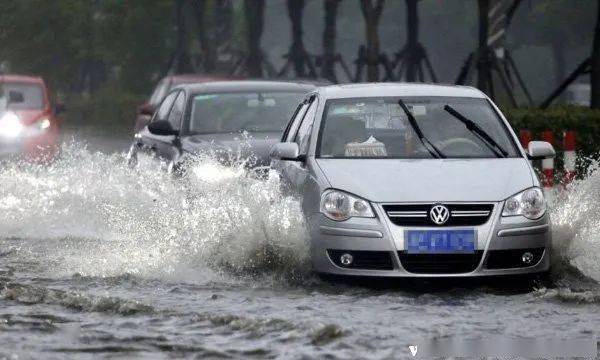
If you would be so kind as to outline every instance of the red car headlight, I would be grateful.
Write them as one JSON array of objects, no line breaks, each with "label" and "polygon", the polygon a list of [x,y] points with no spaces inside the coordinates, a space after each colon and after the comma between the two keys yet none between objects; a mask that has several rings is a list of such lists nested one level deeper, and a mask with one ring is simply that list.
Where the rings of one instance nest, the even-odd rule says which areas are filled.
[{"label": "red car headlight", "polygon": [[11,112],[5,112],[0,118],[0,136],[7,138],[15,138],[21,135],[24,130],[24,127],[19,117],[15,113]]}]

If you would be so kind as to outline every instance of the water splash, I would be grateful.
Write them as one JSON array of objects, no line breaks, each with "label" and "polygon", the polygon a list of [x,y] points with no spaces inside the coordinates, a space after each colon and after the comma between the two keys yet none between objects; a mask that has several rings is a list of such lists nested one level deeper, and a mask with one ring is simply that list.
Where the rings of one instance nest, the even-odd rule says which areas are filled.
[{"label": "water splash", "polygon": [[[233,161],[233,167],[223,167],[209,155],[195,158],[185,179],[175,180],[154,161],[142,161],[136,169],[130,169],[121,154],[109,155],[88,151],[80,142],[63,145],[61,159],[48,166],[8,163],[0,167],[0,220],[1,238],[14,237],[47,244],[44,256],[50,270],[63,275],[108,276],[133,275],[171,277],[180,280],[220,276],[219,272],[246,274],[264,271],[302,276],[309,271],[306,230],[298,201],[281,194],[278,178],[272,177],[265,181],[252,178],[245,168],[246,160]],[[566,272],[564,264],[595,280],[600,282],[600,172],[592,171],[585,179],[574,181],[551,210],[553,224],[554,274]],[[24,244],[19,251],[28,251]]]},{"label": "water splash", "polygon": [[54,271],[68,275],[75,273],[91,276],[117,276],[123,274],[155,276],[204,276],[212,270],[228,270],[243,273],[270,270],[286,273],[296,273],[308,268],[304,225],[298,201],[280,194],[280,184],[275,176],[263,181],[250,177],[241,162],[227,169],[209,156],[200,157],[192,162],[191,169],[184,179],[174,179],[155,162],[140,163],[137,169],[129,169],[121,155],[107,155],[91,152],[77,142],[63,146],[61,158],[49,166],[39,166],[32,164],[6,164],[0,171],[0,209],[5,215],[0,220],[1,236],[48,242],[46,257]]},{"label": "water splash", "polygon": [[565,269],[562,265],[566,264],[573,267],[586,276],[600,282],[600,173],[595,166],[584,179],[577,180],[567,186],[566,190],[557,199],[556,204],[551,211],[551,216],[553,228],[554,266],[558,272]]}]

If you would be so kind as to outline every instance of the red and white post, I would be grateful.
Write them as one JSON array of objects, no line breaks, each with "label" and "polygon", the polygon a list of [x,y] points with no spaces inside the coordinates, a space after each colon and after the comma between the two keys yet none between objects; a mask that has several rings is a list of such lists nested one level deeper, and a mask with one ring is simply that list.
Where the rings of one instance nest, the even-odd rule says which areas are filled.
[{"label": "red and white post", "polygon": [[573,181],[576,175],[575,171],[576,157],[576,133],[573,131],[565,131],[563,138],[564,159],[564,169],[565,173],[564,178],[564,184],[566,185]]},{"label": "red and white post", "polygon": [[527,129],[522,129],[521,131],[520,129],[519,135],[520,141],[524,149],[525,148],[527,150],[529,144],[533,139],[531,131]]},{"label": "red and white post", "polygon": [[532,133],[530,130],[526,129],[522,129],[519,133],[519,138],[522,146],[525,150],[527,153],[529,144],[533,139]]}]

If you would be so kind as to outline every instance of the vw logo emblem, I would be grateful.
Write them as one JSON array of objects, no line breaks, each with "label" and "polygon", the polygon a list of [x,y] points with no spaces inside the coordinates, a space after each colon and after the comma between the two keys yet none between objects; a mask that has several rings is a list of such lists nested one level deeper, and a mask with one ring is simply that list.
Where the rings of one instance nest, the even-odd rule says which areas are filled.
[{"label": "vw logo emblem", "polygon": [[442,225],[446,223],[450,217],[450,213],[447,207],[443,205],[436,205],[431,208],[431,209],[429,213],[430,218],[434,223],[438,225]]}]

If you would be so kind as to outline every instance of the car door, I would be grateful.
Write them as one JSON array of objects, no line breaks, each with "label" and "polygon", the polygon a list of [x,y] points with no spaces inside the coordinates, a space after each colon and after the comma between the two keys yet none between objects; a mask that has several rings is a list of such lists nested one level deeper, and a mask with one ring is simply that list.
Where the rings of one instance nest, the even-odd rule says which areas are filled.
[{"label": "car door", "polygon": [[[281,138],[280,142],[287,142],[291,141],[303,118],[309,105],[307,97],[298,105],[286,127]],[[271,168],[275,170],[283,177],[283,168],[285,164],[283,160],[277,159],[271,159]],[[284,183],[288,182],[286,178],[281,178]]]},{"label": "car door", "polygon": [[[154,135],[155,141],[156,153],[158,157],[168,163],[172,162],[180,157],[181,153],[181,144],[178,136],[160,136]],[[180,132],[185,111],[186,101],[185,91],[179,91],[167,116],[166,120],[170,123],[172,128]]]},{"label": "car door", "polygon": [[[299,150],[299,154],[303,157],[307,156],[314,121],[318,105],[317,97],[314,94],[305,100],[305,108],[297,117],[286,135],[285,142],[294,142],[298,144]],[[304,192],[304,188],[309,172],[305,161],[280,160],[279,169],[283,182],[288,186],[293,193],[301,194]]]},{"label": "car door", "polygon": [[[133,149],[137,149],[136,153],[131,155],[136,157],[136,163],[139,155],[155,158],[160,156],[159,150],[159,146],[166,140],[164,136],[161,136],[150,133],[147,126],[138,134],[136,143],[130,152],[133,152]],[[167,120],[171,109],[180,91],[175,91],[168,94],[162,102],[153,116],[151,122]],[[174,140],[171,135],[171,140]]]}]

